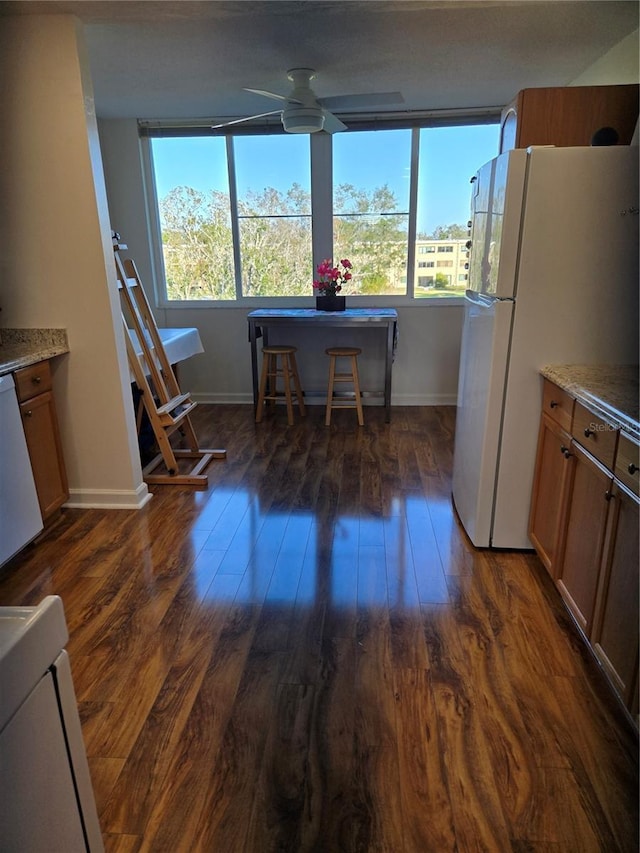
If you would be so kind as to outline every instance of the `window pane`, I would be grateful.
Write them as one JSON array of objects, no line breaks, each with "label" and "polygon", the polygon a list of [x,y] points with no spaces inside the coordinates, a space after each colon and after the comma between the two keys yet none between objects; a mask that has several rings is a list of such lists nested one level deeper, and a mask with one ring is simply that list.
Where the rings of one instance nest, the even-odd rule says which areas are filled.
[{"label": "window pane", "polygon": [[309,135],[290,135],[286,136],[250,136],[234,138],[234,155],[237,190],[242,278],[242,292],[244,296],[282,296],[309,295],[313,273],[312,262],[310,173],[310,153]]},{"label": "window pane", "polygon": [[[420,134],[416,250],[415,297],[454,296],[465,295],[467,276],[465,265],[467,258],[466,242],[469,238],[467,224],[470,213],[470,179],[483,164],[497,155],[499,140],[499,124],[421,129]],[[419,275],[419,260],[423,260],[426,254],[436,257],[435,275]],[[455,276],[446,268],[456,269]]]},{"label": "window pane", "polygon": [[393,130],[389,131],[371,131],[337,134],[333,136],[333,228],[334,260],[349,258],[353,265],[353,279],[346,293],[404,295],[406,290],[411,134],[411,130]]},{"label": "window pane", "polygon": [[235,299],[234,271],[226,149],[223,138],[182,138],[158,138],[152,140],[152,152],[159,210],[167,296],[171,300]]}]

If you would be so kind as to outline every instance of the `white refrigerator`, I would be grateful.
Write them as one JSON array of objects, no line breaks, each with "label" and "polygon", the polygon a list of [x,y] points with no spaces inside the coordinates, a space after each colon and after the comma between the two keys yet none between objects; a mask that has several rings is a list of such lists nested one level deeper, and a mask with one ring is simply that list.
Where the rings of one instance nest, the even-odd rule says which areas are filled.
[{"label": "white refrigerator", "polygon": [[541,367],[548,364],[638,364],[638,147],[623,146],[571,148],[536,147],[506,152],[482,167],[472,182],[469,288],[466,293],[458,392],[453,479],[453,501],[463,526],[475,546],[514,549],[532,549],[527,532],[542,393]]}]

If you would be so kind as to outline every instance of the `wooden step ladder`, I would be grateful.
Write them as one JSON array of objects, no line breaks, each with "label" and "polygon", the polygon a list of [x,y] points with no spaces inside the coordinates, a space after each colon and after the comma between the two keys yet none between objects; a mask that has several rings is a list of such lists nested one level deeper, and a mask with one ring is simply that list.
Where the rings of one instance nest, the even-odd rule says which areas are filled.
[{"label": "wooden step ladder", "polygon": [[[143,469],[143,479],[148,484],[165,484],[188,486],[204,489],[208,488],[208,477],[205,470],[213,458],[226,458],[226,449],[201,449],[189,416],[196,406],[189,393],[182,393],[172,366],[169,362],[135,264],[133,260],[121,258],[119,252],[128,248],[113,231],[113,243],[128,359],[138,387],[142,395],[136,418],[139,431],[143,411],[146,411],[160,451]],[[188,446],[187,450],[172,447],[170,436],[179,429]],[[182,458],[193,460],[192,466],[185,471],[180,471],[179,462]],[[166,471],[156,472],[163,465]]]}]

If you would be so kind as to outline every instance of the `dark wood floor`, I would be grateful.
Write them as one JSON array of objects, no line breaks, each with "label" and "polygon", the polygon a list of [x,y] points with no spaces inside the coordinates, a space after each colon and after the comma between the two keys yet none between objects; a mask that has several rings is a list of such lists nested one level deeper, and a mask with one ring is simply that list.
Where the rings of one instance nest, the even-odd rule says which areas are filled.
[{"label": "dark wood floor", "polygon": [[107,851],[213,851],[224,853],[375,851],[425,853],[450,851],[600,853],[638,850],[638,766],[636,733],[607,690],[535,554],[474,551],[455,519],[450,498],[454,408],[395,408],[388,426],[382,409],[365,409],[366,426],[358,430],[353,411],[336,412],[329,429],[318,406],[291,428],[280,409],[256,427],[250,406],[200,407],[194,420],[202,445],[227,446],[228,459],[212,463],[208,492],[161,486],[143,511],[66,511],[55,531],[0,572],[0,605],[33,604],[52,592],[63,598],[71,636],[68,648]]}]

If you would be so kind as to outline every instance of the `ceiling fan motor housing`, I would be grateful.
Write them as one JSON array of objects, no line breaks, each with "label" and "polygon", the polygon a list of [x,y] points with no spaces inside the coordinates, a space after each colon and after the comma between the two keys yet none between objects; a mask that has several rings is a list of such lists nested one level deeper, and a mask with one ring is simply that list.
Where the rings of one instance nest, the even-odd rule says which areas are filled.
[{"label": "ceiling fan motor housing", "polygon": [[324,113],[317,103],[315,94],[310,87],[310,83],[316,76],[315,70],[308,68],[294,68],[287,72],[288,79],[294,84],[293,91],[289,94],[286,107],[282,116],[283,128],[290,133],[312,133],[322,130],[324,125]]},{"label": "ceiling fan motor housing", "polygon": [[323,129],[325,119],[322,109],[311,107],[305,107],[289,106],[282,112],[282,121],[285,131],[291,133],[314,133]]}]

